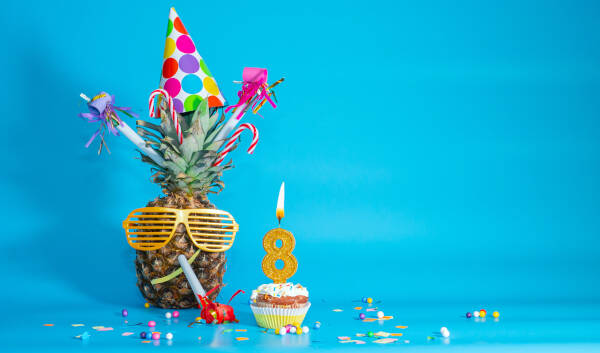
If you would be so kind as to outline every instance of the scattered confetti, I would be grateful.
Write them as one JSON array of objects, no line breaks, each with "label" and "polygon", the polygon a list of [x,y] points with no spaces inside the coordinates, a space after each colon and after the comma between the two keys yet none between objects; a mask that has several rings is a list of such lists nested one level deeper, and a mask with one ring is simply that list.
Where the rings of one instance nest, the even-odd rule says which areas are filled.
[{"label": "scattered confetti", "polygon": [[111,327],[100,327],[102,328],[98,328],[95,330],[100,331],[112,331],[115,329]]},{"label": "scattered confetti", "polygon": [[344,310],[340,309],[334,309],[332,311],[337,312],[341,312]]},{"label": "scattered confetti", "polygon": [[247,332],[247,329],[235,329],[236,332]]},{"label": "scattered confetti", "polygon": [[374,333],[375,336],[380,337],[388,337],[391,335],[387,332],[381,331]]},{"label": "scattered confetti", "polygon": [[54,326],[54,324],[43,324],[43,326],[50,327]]},{"label": "scattered confetti", "polygon": [[354,310],[362,310],[362,307],[360,306],[356,307],[354,307]]},{"label": "scattered confetti", "polygon": [[386,344],[395,342],[399,339],[391,338],[382,338],[384,339],[379,339],[372,342],[376,343],[381,344]]},{"label": "scattered confetti", "polygon": [[405,329],[409,327],[407,326],[405,326],[399,325],[394,327],[402,329]]},{"label": "scattered confetti", "polygon": [[82,334],[75,336],[75,338],[83,340],[85,340],[89,339],[90,335],[87,331],[83,332]]},{"label": "scattered confetti", "polygon": [[247,337],[236,337],[236,340],[239,341],[246,341],[250,339]]},{"label": "scattered confetti", "polygon": [[129,336],[134,334],[134,332],[125,332],[120,335],[124,336]]},{"label": "scattered confetti", "polygon": [[86,326],[83,324],[71,324],[71,326],[76,327]]},{"label": "scattered confetti", "polygon": [[351,338],[347,336],[338,336],[338,338],[337,336],[338,340],[351,340]]}]

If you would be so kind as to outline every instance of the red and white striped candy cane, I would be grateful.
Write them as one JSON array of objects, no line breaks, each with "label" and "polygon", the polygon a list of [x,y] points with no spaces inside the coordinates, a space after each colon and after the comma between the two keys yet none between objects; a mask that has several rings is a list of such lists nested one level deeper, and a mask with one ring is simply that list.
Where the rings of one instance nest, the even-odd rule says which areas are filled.
[{"label": "red and white striped candy cane", "polygon": [[219,156],[213,165],[216,166],[220,165],[223,160],[224,160],[226,156],[231,150],[237,139],[243,130],[249,129],[253,134],[253,138],[251,143],[248,149],[248,153],[252,154],[256,146],[259,139],[259,135],[258,131],[254,125],[248,123],[244,123],[239,126],[232,135],[229,139],[224,147],[224,149],[220,152]]},{"label": "red and white striped candy cane", "polygon": [[173,101],[169,94],[163,89],[157,89],[151,92],[149,99],[149,113],[150,117],[155,117],[155,97],[160,95],[164,96],[167,100],[172,117],[172,119],[180,144],[184,143],[183,142],[183,136],[181,127],[178,120],[177,113],[174,108]]}]

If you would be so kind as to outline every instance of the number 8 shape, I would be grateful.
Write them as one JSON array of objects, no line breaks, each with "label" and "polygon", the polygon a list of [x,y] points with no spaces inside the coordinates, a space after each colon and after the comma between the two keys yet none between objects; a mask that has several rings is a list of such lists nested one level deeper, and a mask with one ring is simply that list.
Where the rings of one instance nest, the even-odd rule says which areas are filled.
[{"label": "number 8 shape", "polygon": [[[275,228],[267,233],[263,239],[263,246],[267,254],[263,259],[262,264],[262,269],[266,276],[273,280],[274,283],[285,283],[287,279],[292,277],[295,273],[298,265],[295,256],[291,253],[295,246],[295,239],[292,233],[286,230],[279,228]],[[276,269],[276,260],[281,260],[285,263],[282,269]],[[276,240],[281,240],[282,246],[277,248],[276,244]]]}]

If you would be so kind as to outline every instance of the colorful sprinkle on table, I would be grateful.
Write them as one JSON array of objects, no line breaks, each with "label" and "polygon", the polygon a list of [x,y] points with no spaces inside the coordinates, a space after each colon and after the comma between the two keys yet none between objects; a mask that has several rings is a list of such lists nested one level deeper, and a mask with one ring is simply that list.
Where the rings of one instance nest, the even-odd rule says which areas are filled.
[{"label": "colorful sprinkle on table", "polygon": [[134,332],[125,332],[120,335],[124,336],[129,336],[134,334]]},{"label": "colorful sprinkle on table", "polygon": [[239,341],[246,341],[250,339],[247,337],[236,337],[236,340]]},{"label": "colorful sprinkle on table", "polygon": [[54,326],[54,324],[43,324],[43,326],[50,327]]},{"label": "colorful sprinkle on table", "polygon": [[337,336],[338,340],[343,340],[341,341],[346,340],[351,340],[351,338],[347,336],[338,336],[338,338]]},{"label": "colorful sprinkle on table", "polygon": [[149,340],[145,340],[141,341],[141,343],[151,343],[151,341]]},{"label": "colorful sprinkle on table", "polygon": [[390,336],[397,337],[403,336],[403,333],[390,333]]},{"label": "colorful sprinkle on table", "polygon": [[374,308],[367,308],[366,311],[369,312],[376,311],[379,309],[376,307]]},{"label": "colorful sprinkle on table", "polygon": [[380,331],[373,334],[378,337],[386,337],[390,336],[390,334],[386,332],[382,331]]},{"label": "colorful sprinkle on table", "polygon": [[362,307],[360,306],[356,307],[354,307],[354,310],[362,310]]},{"label": "colorful sprinkle on table", "polygon": [[71,326],[76,327],[86,326],[83,324],[71,324]]},{"label": "colorful sprinkle on table", "polygon": [[344,310],[340,309],[334,309],[332,311],[337,312],[341,312]]},{"label": "colorful sprinkle on table", "polygon": [[247,329],[235,329],[236,332],[247,332]]},{"label": "colorful sprinkle on table", "polygon": [[405,329],[409,327],[407,326],[405,326],[399,325],[394,327],[402,329]]},{"label": "colorful sprinkle on table", "polygon": [[399,339],[391,338],[382,338],[384,339],[379,339],[372,342],[376,343],[381,344],[386,344],[395,342]]}]

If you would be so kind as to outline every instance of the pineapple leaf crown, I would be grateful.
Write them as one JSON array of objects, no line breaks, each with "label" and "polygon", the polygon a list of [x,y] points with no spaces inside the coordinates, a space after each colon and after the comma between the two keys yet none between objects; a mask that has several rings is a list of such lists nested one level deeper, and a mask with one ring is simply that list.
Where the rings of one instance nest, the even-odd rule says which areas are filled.
[{"label": "pineapple leaf crown", "polygon": [[142,161],[151,165],[154,172],[151,178],[152,182],[160,184],[165,194],[174,193],[184,193],[190,196],[204,196],[208,193],[219,193],[224,187],[224,183],[220,180],[223,171],[232,168],[231,161],[223,165],[215,166],[214,163],[218,156],[218,152],[224,141],[215,139],[222,128],[224,117],[218,110],[209,108],[207,100],[203,100],[194,112],[183,115],[177,113],[183,134],[183,144],[179,143],[173,122],[169,119],[170,113],[164,101],[159,104],[159,110],[161,122],[159,126],[142,120],[137,120],[137,131],[145,141],[147,146],[153,148],[164,160],[164,165],[159,165],[146,155],[140,152]]}]

